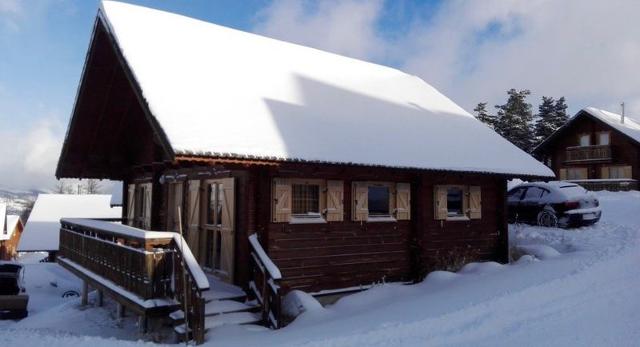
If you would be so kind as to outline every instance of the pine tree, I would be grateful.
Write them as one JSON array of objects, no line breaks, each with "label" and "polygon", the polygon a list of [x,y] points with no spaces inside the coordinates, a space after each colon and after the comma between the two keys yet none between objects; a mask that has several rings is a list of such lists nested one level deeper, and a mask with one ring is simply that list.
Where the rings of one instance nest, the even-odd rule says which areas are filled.
[{"label": "pine tree", "polygon": [[497,121],[497,117],[494,115],[489,114],[486,108],[487,103],[485,102],[483,103],[478,103],[478,104],[475,109],[474,107],[474,112],[476,112],[476,118],[493,129],[494,129]]},{"label": "pine tree", "polygon": [[536,116],[535,131],[536,143],[540,143],[549,136],[557,129],[554,124],[555,124],[556,110],[556,101],[551,97],[542,96],[542,102],[539,106],[538,110],[538,114]]},{"label": "pine tree", "polygon": [[556,130],[568,122],[569,118],[567,114],[567,109],[568,107],[565,101],[565,97],[561,97],[556,101],[555,108],[555,115],[553,123],[552,123],[555,130]]},{"label": "pine tree", "polygon": [[531,104],[527,103],[526,99],[530,92],[529,90],[524,90],[518,91],[514,89],[510,89],[507,93],[509,97],[506,104],[495,106],[498,111],[496,125],[495,129],[498,133],[518,147],[529,153],[534,143],[534,135],[532,127],[533,116]]}]

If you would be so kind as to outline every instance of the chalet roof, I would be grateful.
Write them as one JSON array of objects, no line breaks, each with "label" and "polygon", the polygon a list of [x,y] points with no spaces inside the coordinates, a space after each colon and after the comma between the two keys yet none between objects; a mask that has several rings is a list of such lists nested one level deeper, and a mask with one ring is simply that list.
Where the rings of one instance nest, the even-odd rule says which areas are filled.
[{"label": "chalet roof", "polygon": [[0,202],[0,241],[6,240],[10,239],[17,226],[22,221],[18,215],[10,215],[6,214],[6,204]]},{"label": "chalet roof", "polygon": [[564,125],[557,130],[534,149],[534,152],[539,152],[558,137],[572,124],[578,119],[584,116],[593,118],[607,125],[640,144],[640,122],[626,115],[623,124],[622,119],[622,115],[593,107],[586,107],[581,110]]},{"label": "chalet roof", "polygon": [[234,157],[442,170],[497,173],[514,175],[553,177],[552,171],[498,135],[423,80],[395,69],[257,35],[162,11],[111,1],[103,1],[99,15],[116,43],[169,147],[177,155],[228,156]]},{"label": "chalet roof", "polygon": [[39,194],[36,200],[27,222],[18,246],[18,251],[56,251],[59,247],[59,240],[60,218],[121,218],[121,207],[111,208],[110,203],[111,195],[86,195],[64,194]]}]

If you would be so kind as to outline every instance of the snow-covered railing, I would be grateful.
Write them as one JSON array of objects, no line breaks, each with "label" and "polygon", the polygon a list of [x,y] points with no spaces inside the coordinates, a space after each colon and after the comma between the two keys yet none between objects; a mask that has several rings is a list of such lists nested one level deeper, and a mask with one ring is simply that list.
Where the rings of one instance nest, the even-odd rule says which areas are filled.
[{"label": "snow-covered railing", "polygon": [[259,241],[255,233],[249,236],[249,242],[251,246],[251,269],[253,278],[250,283],[250,288],[262,307],[262,317],[264,322],[276,329],[281,327],[281,297],[279,281],[283,278],[279,269],[268,256]]},{"label": "snow-covered railing", "polygon": [[72,261],[95,274],[110,281],[145,300],[171,298],[181,303],[180,307],[186,310],[185,315],[188,319],[189,329],[187,333],[198,343],[204,343],[204,310],[205,302],[202,292],[210,289],[208,280],[182,236],[174,232],[147,231],[125,225],[90,219],[62,219],[60,234],[60,256],[65,261]]}]

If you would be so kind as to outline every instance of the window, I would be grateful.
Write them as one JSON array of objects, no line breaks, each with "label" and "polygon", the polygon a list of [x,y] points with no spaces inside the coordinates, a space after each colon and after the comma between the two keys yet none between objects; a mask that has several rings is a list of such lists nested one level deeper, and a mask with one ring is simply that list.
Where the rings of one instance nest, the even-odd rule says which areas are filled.
[{"label": "window", "polygon": [[609,132],[601,132],[599,133],[598,134],[598,145],[609,145],[610,143],[610,136]]},{"label": "window", "polygon": [[449,187],[447,190],[447,216],[450,217],[463,216],[463,190],[459,187]]},{"label": "window", "polygon": [[211,183],[207,185],[207,209],[206,224],[211,225],[222,225],[222,211],[224,202],[224,198],[221,183]]},{"label": "window", "polygon": [[610,166],[612,167],[608,167],[609,173],[609,174],[608,178],[613,179],[618,179],[631,178],[631,167],[629,166]]},{"label": "window", "polygon": [[581,134],[579,138],[579,145],[582,146],[589,146],[591,145],[590,140],[590,135],[588,134]]},{"label": "window", "polygon": [[368,208],[370,216],[390,216],[390,196],[389,187],[385,186],[368,186]]},{"label": "window", "polygon": [[518,188],[511,191],[508,196],[508,201],[511,202],[515,202],[519,201],[522,197],[524,192],[525,192],[526,188],[522,187],[520,188]]},{"label": "window", "polygon": [[144,214],[146,209],[144,195],[145,197],[145,186],[138,186],[136,192],[136,200],[135,204],[136,208],[136,217],[139,218],[144,218]]},{"label": "window", "polygon": [[180,213],[182,218],[184,218],[185,214],[183,207],[183,183],[181,182],[179,183],[172,183],[169,185],[168,198],[168,202],[167,225],[170,230],[177,232],[179,231],[180,223],[178,212],[178,208],[180,208]]},{"label": "window", "polygon": [[524,200],[538,200],[542,195],[544,191],[544,190],[538,187],[528,187],[524,197]]},{"label": "window", "polygon": [[567,180],[578,180],[587,179],[588,173],[587,168],[570,168],[568,169],[567,170]]},{"label": "window", "polygon": [[320,215],[320,186],[315,184],[292,184],[292,215]]}]

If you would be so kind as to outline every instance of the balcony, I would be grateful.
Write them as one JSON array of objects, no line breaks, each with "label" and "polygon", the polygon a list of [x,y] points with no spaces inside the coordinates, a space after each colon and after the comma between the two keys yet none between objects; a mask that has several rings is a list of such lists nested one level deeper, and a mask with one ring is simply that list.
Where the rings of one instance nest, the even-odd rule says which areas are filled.
[{"label": "balcony", "polygon": [[603,162],[610,161],[612,157],[611,145],[593,145],[591,146],[584,146],[566,147],[566,158],[565,163],[599,162],[597,161]]}]

